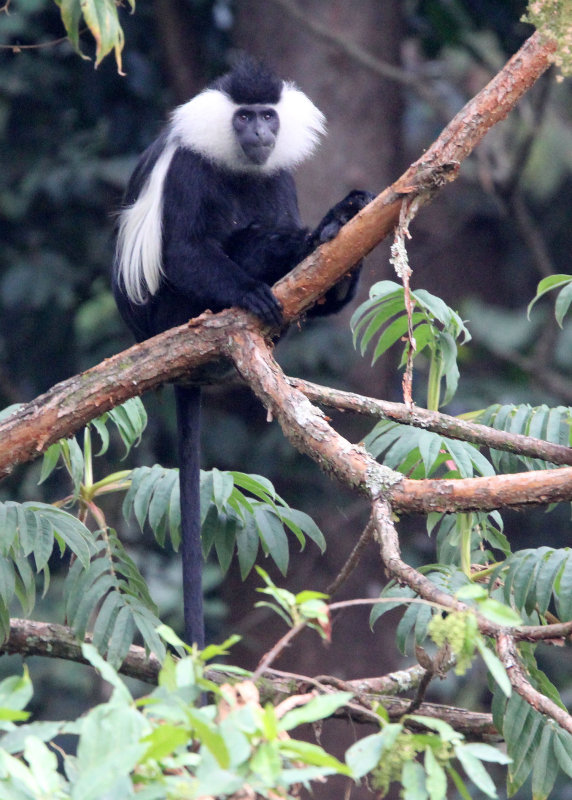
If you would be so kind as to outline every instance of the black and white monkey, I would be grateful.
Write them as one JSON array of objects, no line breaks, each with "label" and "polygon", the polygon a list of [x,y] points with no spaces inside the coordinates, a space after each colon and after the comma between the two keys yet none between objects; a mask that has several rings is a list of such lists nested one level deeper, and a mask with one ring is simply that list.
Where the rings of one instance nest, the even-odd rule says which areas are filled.
[{"label": "black and white monkey", "polygon": [[[120,217],[113,281],[114,294],[120,313],[139,342],[209,310],[215,312],[235,306],[252,312],[269,325],[278,326],[282,323],[281,306],[269,288],[322,242],[334,237],[342,226],[373,198],[368,192],[352,192],[329,212],[313,233],[302,227],[292,170],[311,154],[325,130],[324,116],[298,87],[276,77],[266,66],[246,56],[228,73],[176,110],[164,131],[141,156],[129,183]],[[202,566],[199,507],[199,472],[200,388],[177,384],[176,391],[181,494],[183,578],[185,640],[204,646],[201,576]],[[329,291],[311,313],[325,314],[337,311],[352,298],[360,269]]]}]

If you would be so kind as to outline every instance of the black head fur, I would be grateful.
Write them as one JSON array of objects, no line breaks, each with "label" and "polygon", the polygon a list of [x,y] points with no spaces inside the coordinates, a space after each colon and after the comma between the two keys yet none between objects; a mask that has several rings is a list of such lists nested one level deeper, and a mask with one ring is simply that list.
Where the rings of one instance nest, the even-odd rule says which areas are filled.
[{"label": "black head fur", "polygon": [[265,64],[250,56],[244,54],[236,63],[231,71],[223,76],[214,83],[212,88],[225,92],[237,105],[260,104],[277,104],[280,98],[284,82],[274,74]]}]

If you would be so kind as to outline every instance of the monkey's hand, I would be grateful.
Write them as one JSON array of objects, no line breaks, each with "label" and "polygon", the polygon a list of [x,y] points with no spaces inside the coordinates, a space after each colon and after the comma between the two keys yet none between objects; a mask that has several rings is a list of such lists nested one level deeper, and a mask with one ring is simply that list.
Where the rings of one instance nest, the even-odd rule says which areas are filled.
[{"label": "monkey's hand", "polygon": [[375,195],[366,191],[354,190],[347,195],[344,199],[339,202],[326,214],[317,227],[309,236],[307,241],[309,253],[321,244],[334,238],[345,224],[374,199]]},{"label": "monkey's hand", "polygon": [[[311,252],[321,244],[334,238],[345,224],[374,199],[375,195],[365,191],[354,190],[328,212],[313,232],[307,238],[307,253]],[[354,295],[358,284],[361,267],[361,262],[354,266],[350,274],[343,278],[323,296],[309,312],[309,316],[322,316],[337,312],[350,302]]]},{"label": "monkey's hand", "polygon": [[240,298],[237,304],[242,308],[253,313],[258,317],[266,324],[272,327],[282,326],[283,322],[282,306],[272,292],[269,286],[262,282],[253,282],[253,287],[243,294]]}]

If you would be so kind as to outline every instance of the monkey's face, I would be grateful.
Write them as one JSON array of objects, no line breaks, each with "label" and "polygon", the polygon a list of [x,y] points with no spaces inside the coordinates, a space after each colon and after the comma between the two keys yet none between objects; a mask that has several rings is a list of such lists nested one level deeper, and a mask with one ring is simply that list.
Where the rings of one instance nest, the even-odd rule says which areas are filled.
[{"label": "monkey's face", "polygon": [[267,161],[275,147],[280,124],[277,112],[272,106],[257,104],[252,104],[239,107],[233,116],[232,123],[236,138],[241,152],[249,164],[262,167]]}]

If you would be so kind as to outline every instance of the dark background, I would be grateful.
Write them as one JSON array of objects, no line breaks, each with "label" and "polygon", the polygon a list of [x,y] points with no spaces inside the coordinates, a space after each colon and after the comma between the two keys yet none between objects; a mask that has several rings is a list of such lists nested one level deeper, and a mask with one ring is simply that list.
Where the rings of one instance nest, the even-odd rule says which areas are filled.
[{"label": "dark background", "polygon": [[[285,77],[295,80],[327,115],[329,135],[315,157],[299,169],[298,182],[303,217],[310,226],[351,188],[382,191],[428,146],[450,118],[492,77],[532,30],[519,21],[526,5],[516,0],[358,0],[298,0],[295,7],[285,0],[158,0],[139,4],[134,15],[120,12],[125,32],[124,76],[118,75],[111,56],[96,70],[67,44],[49,44],[63,34],[58,9],[50,0],[15,0],[0,16],[0,332],[0,407],[32,399],[52,385],[133,343],[117,315],[109,287],[114,221],[125,183],[139,153],[153,140],[170,110],[223,71],[239,48],[265,58]],[[571,272],[572,138],[570,87],[549,73],[534,87],[507,121],[493,129],[461,170],[461,176],[413,223],[410,253],[414,285],[440,295],[466,318],[474,340],[461,354],[461,386],[449,412],[458,413],[497,402],[570,403],[570,329],[558,330],[549,304],[536,309],[529,323],[525,311],[540,279],[551,272]],[[366,505],[327,480],[313,463],[295,453],[247,390],[216,389],[207,394],[203,452],[205,467],[233,468],[269,476],[289,503],[313,515],[329,541],[325,557],[310,543],[302,554],[293,553],[287,588],[323,590],[342,566],[366,521]],[[288,373],[391,400],[400,400],[400,377],[390,356],[373,367],[353,350],[348,325],[351,308],[335,320],[309,324],[290,333],[278,348],[278,359]],[[349,611],[335,620],[333,645],[324,648],[309,631],[276,666],[307,674],[333,673],[344,679],[382,674],[404,663],[394,647],[388,616],[372,634],[367,624],[367,611]],[[252,609],[258,578],[242,583],[234,568],[222,581],[213,564],[209,569],[209,634],[218,639],[232,630],[244,635],[235,658],[249,668],[284,630],[278,618]],[[181,624],[178,559],[123,522],[118,509],[108,502],[106,511],[140,564],[166,620],[176,628]],[[50,717],[77,713],[77,703],[102,689],[82,667],[33,662],[39,714]],[[144,399],[151,417],[146,437],[128,463],[174,465],[174,420],[169,389]],[[541,542],[563,547],[570,542],[569,512],[506,515],[507,532],[516,547]],[[53,499],[67,491],[62,479],[37,488],[38,464],[19,469],[0,486],[0,499]],[[342,596],[376,596],[385,579],[373,545]],[[435,556],[421,519],[400,522],[404,554],[413,563],[429,563]],[[367,259],[359,298],[364,299],[372,282],[393,277],[386,242]],[[479,708],[479,682],[449,678],[436,696]],[[56,569],[51,593],[37,616],[62,621]],[[335,420],[344,433],[358,440],[369,426],[345,417]],[[101,475],[119,466],[119,446],[97,464]],[[552,679],[561,686],[568,666],[563,658],[550,665]],[[425,404],[423,363],[414,381],[416,402]],[[87,34],[82,36],[86,55],[93,51]],[[381,62],[364,66],[363,53]],[[388,78],[384,65],[395,68]]]}]

